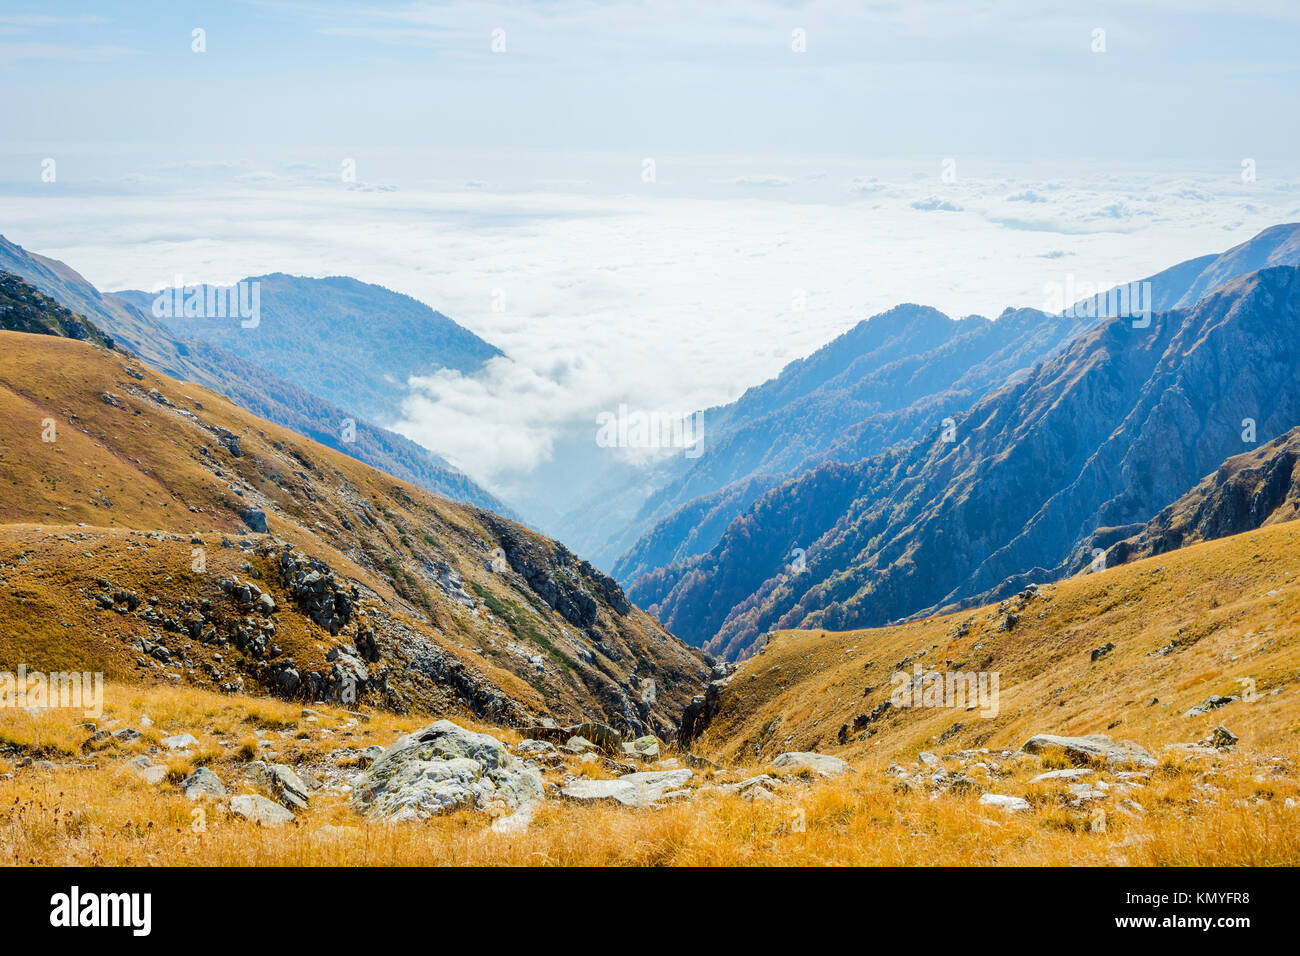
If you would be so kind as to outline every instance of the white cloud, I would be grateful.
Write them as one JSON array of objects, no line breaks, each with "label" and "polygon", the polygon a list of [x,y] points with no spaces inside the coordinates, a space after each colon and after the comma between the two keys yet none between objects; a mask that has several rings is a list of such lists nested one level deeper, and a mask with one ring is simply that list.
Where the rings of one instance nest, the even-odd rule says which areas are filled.
[{"label": "white cloud", "polygon": [[[715,181],[735,179],[756,161],[664,159],[682,186],[645,186],[633,193],[592,156],[530,161],[516,183],[556,182],[547,188],[499,186],[512,177],[489,156],[421,158],[408,177],[393,173],[400,193],[350,191],[334,178],[338,160],[325,154],[276,163],[227,154],[196,165],[127,165],[141,180],[139,192],[67,196],[51,191],[10,197],[3,231],[11,240],[66,261],[104,289],[156,287],[181,272],[188,280],[224,283],[267,272],[353,276],[413,295],[484,337],[508,354],[474,377],[434,372],[416,378],[404,407],[393,409],[390,422],[498,490],[516,486],[569,442],[594,439],[596,415],[625,402],[638,409],[685,412],[729,401],[866,317],[904,301],[928,303],[952,315],[998,315],[1005,306],[1040,306],[1045,282],[1060,280],[1066,255],[1073,275],[1130,279],[1223,248],[1295,213],[1290,179],[1242,184],[1235,169],[1051,168],[1049,178],[966,161],[939,201],[964,207],[966,214],[941,218],[911,206],[938,197],[938,160],[862,165],[817,161],[824,178],[809,179],[798,167],[773,165],[792,185],[740,195]],[[1007,219],[1005,196],[1033,193],[1033,219]],[[275,177],[252,186],[238,178],[264,169]],[[874,191],[844,193],[844,183],[857,179]],[[427,186],[429,168],[437,167],[445,189]]]}]

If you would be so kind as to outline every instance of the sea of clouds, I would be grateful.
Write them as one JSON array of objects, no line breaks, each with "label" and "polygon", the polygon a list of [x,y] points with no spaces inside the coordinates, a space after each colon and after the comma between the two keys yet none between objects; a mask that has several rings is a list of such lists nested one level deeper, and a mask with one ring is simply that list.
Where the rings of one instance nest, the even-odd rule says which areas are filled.
[{"label": "sea of clouds", "polygon": [[517,157],[438,157],[399,170],[358,160],[356,182],[343,182],[337,155],[265,164],[236,158],[152,165],[123,161],[121,173],[65,186],[9,185],[2,233],[29,249],[63,260],[104,290],[156,288],[181,273],[188,282],[224,283],[276,271],[313,276],[349,275],[415,296],[506,352],[473,377],[434,370],[410,380],[408,397],[386,423],[444,456],[494,491],[517,496],[566,438],[595,432],[596,415],[619,407],[682,413],[731,401],[865,318],[905,301],[932,305],[955,317],[1045,304],[1045,287],[1067,278],[1106,285],[1145,276],[1186,258],[1226,249],[1274,223],[1300,220],[1300,180],[1261,167],[1254,182],[1243,181],[1239,166],[1011,166],[957,158],[945,180],[943,157],[877,164],[656,156],[653,181],[646,182],[644,156],[542,156],[521,176]]}]

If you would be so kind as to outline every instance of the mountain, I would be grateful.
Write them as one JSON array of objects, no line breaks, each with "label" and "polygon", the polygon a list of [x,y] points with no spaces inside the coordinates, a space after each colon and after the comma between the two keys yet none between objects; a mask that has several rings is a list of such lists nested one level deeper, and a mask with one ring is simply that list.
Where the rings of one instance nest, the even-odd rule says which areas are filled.
[{"label": "mountain", "polygon": [[256,287],[258,314],[255,325],[233,318],[182,315],[172,306],[176,295],[165,293],[162,305],[155,309],[159,294],[129,290],[111,294],[148,314],[167,313],[160,321],[177,337],[207,341],[309,391],[325,389],[335,402],[372,420],[384,422],[398,419],[409,378],[448,369],[471,375],[502,352],[453,321],[411,297],[347,277],[309,278],[277,273],[245,279],[231,287],[196,286],[185,290],[183,300],[193,295],[208,298],[246,290],[243,302],[251,307]]},{"label": "mountain", "polygon": [[[122,297],[101,295],[88,281],[63,263],[29,252],[0,236],[0,269],[18,276],[69,309],[85,317],[153,367],[184,380],[202,384],[222,394],[249,411],[434,492],[509,514],[509,508],[445,461],[408,439],[379,427],[240,356],[203,340],[178,338],[153,316]],[[345,432],[346,421],[352,421],[356,427]]]},{"label": "mountain", "polygon": [[559,544],[484,509],[443,499],[251,414],[202,386],[159,374],[126,354],[60,335],[62,313],[52,306],[47,335],[0,331],[0,573],[0,657],[35,669],[100,671],[112,682],[183,684],[230,693],[268,693],[294,700],[358,701],[401,713],[464,713],[509,724],[596,719],[628,734],[670,735],[709,669],[704,660],[628,602],[619,586]]},{"label": "mountain", "polygon": [[[703,553],[719,541],[719,532],[764,491],[826,461],[852,462],[875,455],[897,443],[917,441],[938,421],[969,408],[980,397],[1051,356],[1095,321],[1091,313],[1051,316],[1029,309],[1007,310],[995,321],[974,317],[953,321],[932,309],[908,304],[864,321],[808,358],[790,364],[777,378],[752,389],[730,406],[705,411],[706,450],[696,461],[679,460],[648,497],[636,482],[641,498],[617,527],[581,517],[597,506],[590,502],[554,527],[583,526],[569,537],[627,586],[649,572]],[[1275,226],[1221,254],[1199,257],[1148,277],[1154,309],[1189,308],[1210,289],[1235,276],[1273,265],[1300,265],[1300,223]],[[623,499],[602,492],[599,509],[608,514]],[[709,515],[700,528],[690,520],[697,515]]]},{"label": "mountain", "polygon": [[[990,393],[957,418],[949,431],[936,424],[927,439],[848,464],[829,461],[766,493],[732,524],[709,554],[646,575],[628,590],[633,600],[654,611],[675,634],[730,658],[749,656],[773,627],[866,627],[936,608],[1000,596],[1024,583],[1059,577],[1087,564],[1086,544],[1096,528],[1146,521],[1243,445],[1243,422],[1252,418],[1258,440],[1267,441],[1300,422],[1300,392],[1294,387],[1300,364],[1300,270],[1281,266],[1235,279],[1203,298],[1193,309],[1155,313],[1145,328],[1121,317],[1100,322],[1024,377]],[[806,568],[789,566],[790,551],[804,549]]]},{"label": "mountain", "polygon": [[1248,240],[1220,254],[1198,257],[1155,274],[1144,280],[1152,284],[1153,308],[1160,310],[1191,307],[1212,289],[1236,277],[1270,267],[1282,265],[1300,265],[1300,223],[1286,223],[1267,228]]},{"label": "mountain", "polygon": [[[930,307],[903,305],[865,321],[805,359],[792,363],[775,379],[747,391],[735,404],[704,411],[705,448],[697,458],[671,461],[658,487],[640,506],[634,517],[602,542],[592,543],[590,533],[604,530],[599,524],[585,523],[590,532],[575,543],[590,545],[594,561],[611,561],[614,575],[626,583],[654,568],[710,548],[723,528],[768,487],[828,460],[861,457],[919,437],[936,421],[965,409],[988,388],[999,385],[1062,346],[1079,330],[1078,321],[1029,309],[1008,311],[995,321],[974,315],[956,321]],[[691,523],[686,513],[709,513],[711,534]],[[690,541],[673,532],[674,526],[689,531]],[[557,528],[577,523],[578,510]],[[602,496],[601,507],[609,507],[609,496]]]},{"label": "mountain", "polygon": [[[767,759],[784,750],[817,751],[873,768],[897,761],[884,775],[895,784],[895,800],[919,786],[931,798],[952,783],[961,757],[1000,764],[1005,768],[976,785],[1000,793],[1033,793],[1012,789],[1004,774],[1026,755],[999,760],[998,750],[1017,750],[1038,733],[1075,737],[1094,734],[1138,742],[1156,752],[1168,745],[1182,767],[1220,724],[1240,735],[1242,749],[1284,748],[1295,732],[1300,639],[1292,622],[1300,612],[1300,524],[1283,523],[1027,591],[1000,603],[878,629],[835,632],[817,629],[775,632],[762,651],[712,687],[709,719],[692,727],[694,747],[719,761]],[[928,689],[938,675],[941,692],[917,705],[911,693],[894,694],[919,676]],[[972,676],[985,678],[983,698],[944,693]]]},{"label": "mountain", "polygon": [[1196,543],[1221,538],[1300,518],[1300,428],[1295,428],[1266,444],[1228,459],[1197,485],[1142,526],[1098,529],[1090,547],[1106,551],[1106,564],[1113,565],[1161,554]]}]

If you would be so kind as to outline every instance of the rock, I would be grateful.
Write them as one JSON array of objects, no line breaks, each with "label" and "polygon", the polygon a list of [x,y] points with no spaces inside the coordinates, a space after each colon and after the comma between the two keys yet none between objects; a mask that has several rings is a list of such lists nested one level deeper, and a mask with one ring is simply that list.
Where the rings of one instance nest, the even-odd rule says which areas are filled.
[{"label": "rock", "polygon": [[1185,717],[1192,717],[1201,716],[1211,711],[1237,701],[1239,698],[1235,696],[1230,696],[1212,695],[1198,705],[1186,712]]},{"label": "rock", "polygon": [[286,808],[260,795],[239,795],[231,799],[229,806],[233,814],[262,826],[275,828],[295,820],[294,815]]},{"label": "rock", "polygon": [[127,765],[129,769],[146,782],[152,785],[160,784],[166,778],[167,770],[165,766],[153,762],[149,757],[142,755],[130,760]]},{"label": "rock", "polygon": [[771,768],[791,773],[807,769],[821,776],[830,776],[848,772],[851,768],[845,761],[834,756],[809,752],[787,752],[779,755],[771,762]]},{"label": "rock", "polygon": [[1115,643],[1108,643],[1091,651],[1090,661],[1095,662],[1109,653],[1115,648]]},{"label": "rock", "polygon": [[491,830],[496,833],[503,834],[516,834],[526,831],[541,801],[529,801],[519,806],[512,814],[495,818],[492,823]]},{"label": "rock", "polygon": [[291,810],[302,811],[307,809],[309,804],[309,789],[307,785],[292,768],[284,764],[272,764],[265,767],[258,775],[257,780],[266,793]]},{"label": "rock", "polygon": [[716,769],[717,765],[712,761],[689,752],[685,752],[683,759],[687,766],[697,769]]},{"label": "rock", "polygon": [[162,739],[161,743],[170,750],[174,750],[185,749],[198,743],[197,739],[190,734],[189,733],[167,737]]},{"label": "rock", "polygon": [[921,751],[918,755],[918,760],[924,765],[928,767],[936,767],[941,765],[941,760],[933,753]]},{"label": "rock", "polygon": [[1220,750],[1231,749],[1239,742],[1239,738],[1224,726],[1219,724],[1212,732],[1208,739],[1200,743]]},{"label": "rock", "polygon": [[203,767],[195,771],[180,784],[181,788],[189,800],[197,800],[209,798],[218,799],[225,796],[226,790],[220,778],[210,769]]},{"label": "rock", "polygon": [[720,785],[717,789],[721,791],[735,793],[750,799],[754,799],[753,791],[761,791],[767,795],[769,790],[781,786],[780,782],[766,773],[737,783]]},{"label": "rock", "polygon": [[615,780],[598,780],[582,779],[573,781],[561,790],[561,795],[567,799],[583,802],[616,802],[625,806],[642,809],[651,807],[668,791],[680,789],[694,777],[693,771],[684,768],[676,770],[640,772],[624,775]]},{"label": "rock", "polygon": [[532,739],[526,739],[516,746],[515,753],[520,756],[536,756],[542,754],[555,752],[556,748],[551,742]]},{"label": "rock", "polygon": [[588,721],[574,726],[568,729],[572,735],[584,738],[606,753],[616,755],[621,751],[622,738],[620,734],[607,725],[596,722]]},{"label": "rock", "polygon": [[1098,787],[1090,786],[1086,784],[1077,783],[1068,785],[1069,801],[1075,805],[1090,801],[1106,798],[1106,792]]},{"label": "rock", "polygon": [[1149,752],[1134,743],[1125,741],[1117,744],[1104,735],[1096,734],[1079,737],[1065,737],[1047,734],[1040,734],[1032,737],[1021,748],[1025,753],[1040,754],[1054,750],[1061,750],[1073,762],[1084,763],[1100,759],[1111,765],[1135,764],[1141,766],[1155,766],[1157,762]]},{"label": "rock", "polygon": [[141,739],[143,735],[139,731],[129,728],[123,728],[112,732],[112,737],[121,743],[132,743]]},{"label": "rock", "polygon": [[267,534],[269,531],[266,514],[263,510],[254,508],[239,510],[239,517],[254,533]]},{"label": "rock", "polygon": [[541,775],[509,753],[504,744],[489,735],[466,730],[449,721],[441,720],[396,741],[359,779],[351,799],[361,812],[377,814],[395,820],[414,820],[460,808],[512,810],[524,803],[544,797]]},{"label": "rock", "polygon": [[637,738],[633,743],[634,752],[646,760],[657,760],[660,755],[660,741],[655,737],[650,735]]},{"label": "rock", "polygon": [[986,793],[980,796],[978,803],[982,805],[999,807],[1010,812],[1018,812],[1030,809],[1030,804],[1024,799],[1020,797],[998,794]]},{"label": "rock", "polygon": [[1030,783],[1065,780],[1067,781],[1094,774],[1095,770],[1091,768],[1072,768],[1045,772],[1033,778]]},{"label": "rock", "polygon": [[588,751],[594,751],[598,749],[595,744],[585,738],[576,735],[569,738],[565,744],[565,749],[575,753],[584,753]]}]

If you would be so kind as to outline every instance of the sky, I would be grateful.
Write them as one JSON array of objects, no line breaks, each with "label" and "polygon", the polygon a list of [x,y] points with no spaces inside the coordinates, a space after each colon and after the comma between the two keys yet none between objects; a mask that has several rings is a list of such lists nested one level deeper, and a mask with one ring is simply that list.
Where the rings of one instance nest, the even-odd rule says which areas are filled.
[{"label": "sky", "polygon": [[1046,286],[1066,279],[1113,284],[1237,243],[1272,223],[1300,220],[1299,5],[1263,0],[1246,9],[1195,0],[1060,5],[1037,2],[615,3],[72,3],[8,0],[0,27],[0,233],[32,250],[65,260],[102,289],[153,288],[175,276],[220,283],[274,271],[351,275],[416,296],[494,343],[508,354],[475,378],[435,373],[418,378],[388,423],[456,462],[492,489],[519,500],[563,452],[619,404],[682,413],[732,399],[868,316],[909,300],[959,316],[1044,303]]}]

